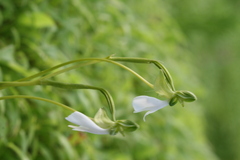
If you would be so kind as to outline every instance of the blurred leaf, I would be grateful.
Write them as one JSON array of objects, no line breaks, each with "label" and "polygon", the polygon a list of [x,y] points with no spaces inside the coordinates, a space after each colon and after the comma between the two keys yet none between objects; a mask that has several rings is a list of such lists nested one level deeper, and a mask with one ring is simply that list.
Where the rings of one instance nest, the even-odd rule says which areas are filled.
[{"label": "blurred leaf", "polygon": [[3,116],[5,115],[1,115],[0,118],[0,131],[1,129],[0,134],[0,143],[5,142],[7,142],[7,134],[8,130],[7,121],[5,117]]},{"label": "blurred leaf", "polygon": [[14,45],[7,45],[9,46],[5,46],[5,47],[0,49],[0,62],[2,63],[4,63],[9,62],[7,63],[15,62],[13,55],[15,50]]},{"label": "blurred leaf", "polygon": [[43,155],[40,157],[44,157],[44,159],[49,160],[53,160],[52,155],[51,157],[51,153],[48,149],[48,147],[44,146],[39,144],[39,152]]},{"label": "blurred leaf", "polygon": [[68,160],[69,159],[74,159],[75,158],[74,153],[74,149],[70,144],[68,140],[65,136],[62,135],[57,132],[56,135],[63,148],[65,149],[67,156],[66,154]]},{"label": "blurred leaf", "polygon": [[29,157],[28,159],[27,155],[24,154],[19,147],[18,148],[15,144],[11,143],[8,143],[8,147],[14,151],[19,157],[21,160],[29,160]]},{"label": "blurred leaf", "polygon": [[[19,65],[15,60],[14,54],[15,52],[15,47],[12,45],[10,45],[5,47],[0,50],[0,62],[2,65],[6,65],[7,66],[15,71],[24,75],[28,75],[28,71],[25,70],[24,66]],[[26,61],[25,62],[26,64]]]},{"label": "blurred leaf", "polygon": [[28,12],[24,13],[19,17],[18,22],[20,25],[24,25],[30,27],[40,28],[51,27],[56,27],[54,22],[52,18],[48,15],[42,12]]}]

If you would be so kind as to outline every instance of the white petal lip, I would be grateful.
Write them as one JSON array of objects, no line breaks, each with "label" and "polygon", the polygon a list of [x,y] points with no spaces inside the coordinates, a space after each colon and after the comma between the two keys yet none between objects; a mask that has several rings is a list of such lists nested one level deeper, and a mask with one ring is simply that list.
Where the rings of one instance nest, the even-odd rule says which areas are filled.
[{"label": "white petal lip", "polygon": [[95,134],[109,134],[109,133],[108,129],[104,129],[100,127],[95,123],[88,117],[80,112],[76,111],[67,117],[65,119],[77,125],[79,125],[80,126],[75,126],[69,125],[69,127],[73,128],[73,130],[79,131],[92,133]]},{"label": "white petal lip", "polygon": [[149,114],[153,113],[162,108],[169,105],[169,104],[168,100],[163,101],[153,97],[145,96],[139,96],[134,98],[132,104],[134,109],[134,113],[136,113],[144,111],[149,111],[144,115],[143,119],[145,122],[145,117]]}]

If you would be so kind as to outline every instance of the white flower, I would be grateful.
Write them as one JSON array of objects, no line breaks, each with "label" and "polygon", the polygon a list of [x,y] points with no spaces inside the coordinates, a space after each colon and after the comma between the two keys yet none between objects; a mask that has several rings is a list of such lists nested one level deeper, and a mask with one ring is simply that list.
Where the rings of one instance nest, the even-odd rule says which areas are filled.
[{"label": "white flower", "polygon": [[162,108],[169,105],[169,101],[167,100],[163,101],[153,97],[145,96],[139,96],[134,98],[132,104],[134,109],[134,113],[136,113],[144,111],[149,111],[144,115],[143,119],[145,122],[145,117],[149,114],[153,113]]},{"label": "white flower", "polygon": [[73,128],[73,130],[84,132],[87,132],[95,134],[109,134],[109,130],[107,129],[102,128],[95,123],[95,122],[85,115],[80,112],[76,111],[67,117],[65,119],[79,126],[67,125],[72,128]]}]

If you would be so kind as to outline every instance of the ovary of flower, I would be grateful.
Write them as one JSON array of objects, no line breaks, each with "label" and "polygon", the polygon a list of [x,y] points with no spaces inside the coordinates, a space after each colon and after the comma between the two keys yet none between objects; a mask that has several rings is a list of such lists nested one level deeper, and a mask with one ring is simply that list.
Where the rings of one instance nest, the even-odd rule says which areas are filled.
[{"label": "ovary of flower", "polygon": [[65,119],[79,126],[67,125],[72,128],[73,128],[73,130],[77,131],[93,133],[94,134],[109,134],[109,130],[108,129],[104,129],[99,126],[95,123],[88,117],[80,112],[76,111],[67,117]]},{"label": "ovary of flower", "polygon": [[134,113],[136,113],[144,111],[149,111],[144,115],[143,119],[145,122],[145,117],[149,114],[153,113],[162,108],[169,105],[169,101],[167,100],[163,101],[153,97],[145,96],[139,96],[134,98],[132,104],[134,109]]}]

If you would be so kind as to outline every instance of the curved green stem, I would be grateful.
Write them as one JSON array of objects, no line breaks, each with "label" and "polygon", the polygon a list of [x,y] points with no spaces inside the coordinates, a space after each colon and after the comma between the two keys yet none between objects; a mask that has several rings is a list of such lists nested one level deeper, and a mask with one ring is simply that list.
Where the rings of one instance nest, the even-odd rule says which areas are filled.
[{"label": "curved green stem", "polygon": [[115,107],[114,102],[109,92],[106,90],[105,89],[93,86],[80,84],[70,84],[57,82],[44,80],[42,81],[40,81],[39,85],[49,85],[55,87],[66,89],[91,89],[100,91],[105,97],[107,101],[109,108],[110,112],[111,112],[113,120],[113,121],[117,120],[115,118]]},{"label": "curved green stem", "polygon": [[[87,58],[75,60],[64,63],[61,64],[51,68],[43,71],[37,74],[18,80],[19,81],[23,81],[35,78],[42,75],[46,74],[46,73],[54,70],[63,66],[68,65],[72,63],[74,63],[84,61],[95,61],[91,63],[96,63],[100,61],[103,61],[114,64],[130,72],[140,79],[141,80],[150,87],[153,88],[153,85],[134,71],[124,65],[121,64],[108,59],[109,57],[105,58]],[[69,70],[79,67],[79,66],[75,65],[77,66],[73,66],[60,71],[57,73],[53,73],[39,79],[41,80],[52,77]]]},{"label": "curved green stem", "polygon": [[172,78],[170,74],[164,65],[163,65],[157,61],[155,60],[143,58],[139,58],[125,57],[111,57],[111,56],[107,58],[113,61],[129,62],[138,63],[147,63],[151,64],[151,63],[158,67],[158,68],[163,70],[164,76],[165,74],[166,79],[171,86],[171,87],[173,91],[175,90]]},{"label": "curved green stem", "polygon": [[[82,59],[71,61],[73,63],[81,61],[86,61],[93,60],[95,64],[98,60],[99,63],[99,61],[103,61],[114,64],[130,72],[140,79],[141,80],[150,87],[153,88],[153,85],[150,83],[145,79],[141,76],[131,69],[127,67],[126,66],[121,64],[117,62],[112,61],[107,59],[97,58],[85,58],[87,59]],[[59,71],[52,74],[50,74],[44,77],[40,78],[40,80],[46,79],[57,75],[70,70],[73,69],[77,68],[79,66],[72,66],[74,67],[70,67]]]},{"label": "curved green stem", "polygon": [[39,80],[47,79],[51,77],[53,77],[60,74],[71,70],[76,68],[84,66],[93,64],[98,62],[100,61],[93,61],[91,62],[86,63],[82,64],[79,64],[66,68],[53,73],[49,74],[38,79]]},{"label": "curved green stem", "polygon": [[51,103],[59,106],[65,109],[67,109],[74,112],[77,110],[73,110],[75,109],[69,107],[65,105],[51,100],[43,98],[31,96],[21,95],[14,95],[12,96],[8,96],[0,97],[0,100],[10,99],[17,98],[21,98],[34,99],[43,101]]},{"label": "curved green stem", "polygon": [[67,89],[91,89],[100,91],[105,97],[107,101],[109,108],[110,111],[112,115],[113,120],[115,121],[115,107],[114,102],[109,92],[106,90],[102,88],[92,86],[88,85],[78,84],[69,84],[57,82],[44,80],[34,80],[36,81],[18,82],[0,82],[0,89],[6,88],[9,87],[29,86],[40,85],[49,85],[55,87]]},{"label": "curved green stem", "polygon": [[[79,62],[81,61],[69,61],[64,63],[63,63],[48,69],[42,71],[38,73],[28,77],[17,80],[19,82],[25,81],[33,79],[37,77],[39,77],[43,75],[47,74],[47,73],[59,68],[73,63]],[[78,67],[86,65],[89,65],[87,64],[79,64],[79,65]],[[97,63],[97,61],[93,62],[96,63]],[[76,69],[77,64],[75,67]]]}]

